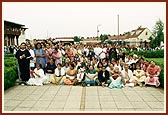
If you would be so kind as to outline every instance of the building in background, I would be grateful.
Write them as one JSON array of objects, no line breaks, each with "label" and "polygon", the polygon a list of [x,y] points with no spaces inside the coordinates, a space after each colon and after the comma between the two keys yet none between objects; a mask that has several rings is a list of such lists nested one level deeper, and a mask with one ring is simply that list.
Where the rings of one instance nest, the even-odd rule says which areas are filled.
[{"label": "building in background", "polygon": [[135,30],[130,31],[132,32],[128,32],[124,34],[120,34],[119,36],[117,35],[110,36],[109,35],[108,40],[111,40],[113,42],[117,42],[121,44],[130,45],[138,46],[143,45],[141,46],[146,47],[145,45],[149,43],[150,42],[149,38],[151,37],[154,38],[154,37],[151,31],[147,28],[141,28],[141,27]]},{"label": "building in background", "polygon": [[23,42],[25,42],[25,30],[29,28],[25,28],[25,25],[19,24],[14,22],[6,21],[5,19],[4,24],[4,46],[19,45]]}]

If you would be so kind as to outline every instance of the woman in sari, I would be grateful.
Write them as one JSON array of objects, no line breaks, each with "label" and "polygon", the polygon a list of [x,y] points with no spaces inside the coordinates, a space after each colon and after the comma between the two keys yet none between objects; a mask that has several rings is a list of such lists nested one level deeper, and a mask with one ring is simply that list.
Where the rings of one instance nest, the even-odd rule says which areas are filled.
[{"label": "woman in sari", "polygon": [[159,77],[161,71],[161,67],[160,67],[154,64],[156,63],[153,61],[152,60],[147,68],[147,72],[146,70],[147,77],[145,81],[145,85],[155,85],[157,88],[160,84],[159,79]]},{"label": "woman in sari", "polygon": [[42,86],[44,82],[45,83],[47,80],[47,78],[44,74],[44,70],[43,72],[42,65],[41,64],[37,65],[37,67],[33,70],[35,71],[31,70],[30,74],[31,72],[32,78],[29,79],[27,83],[29,85],[35,85]]},{"label": "woman in sari", "polygon": [[69,70],[67,71],[66,78],[64,81],[64,84],[68,85],[72,85],[76,83],[77,82],[76,75],[76,71],[75,67],[73,63],[71,63],[70,66]]}]

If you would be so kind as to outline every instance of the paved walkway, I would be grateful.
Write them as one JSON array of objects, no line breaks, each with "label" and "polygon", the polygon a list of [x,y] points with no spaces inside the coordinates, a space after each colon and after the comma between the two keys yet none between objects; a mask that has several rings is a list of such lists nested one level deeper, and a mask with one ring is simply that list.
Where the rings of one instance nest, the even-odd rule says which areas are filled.
[{"label": "paved walkway", "polygon": [[144,112],[142,111],[149,112],[155,112],[153,111],[161,112],[165,112],[165,107],[164,105],[166,101],[164,99],[164,90],[159,88],[149,87],[138,87],[138,86],[133,88],[129,87],[127,87],[120,89],[110,89],[106,87],[104,88],[97,86],[84,87],[80,86],[58,86],[54,85],[50,84],[52,85],[36,86],[23,86],[19,85],[9,89],[4,92],[4,104],[3,108],[4,112],[87,112],[111,112],[109,113],[116,112]]}]

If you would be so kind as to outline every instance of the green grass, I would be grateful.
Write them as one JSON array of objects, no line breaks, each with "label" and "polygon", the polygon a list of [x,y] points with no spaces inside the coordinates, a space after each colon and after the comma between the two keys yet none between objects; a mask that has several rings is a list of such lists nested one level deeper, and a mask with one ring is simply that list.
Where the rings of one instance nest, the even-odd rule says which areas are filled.
[{"label": "green grass", "polygon": [[162,64],[164,64],[164,58],[146,58],[146,60],[151,61],[152,60],[157,63]]}]

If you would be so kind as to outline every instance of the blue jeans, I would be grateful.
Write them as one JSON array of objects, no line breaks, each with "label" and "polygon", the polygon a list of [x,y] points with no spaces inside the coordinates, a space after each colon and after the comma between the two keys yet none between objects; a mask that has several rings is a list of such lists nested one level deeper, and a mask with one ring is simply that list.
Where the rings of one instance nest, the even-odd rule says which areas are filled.
[{"label": "blue jeans", "polygon": [[93,80],[85,80],[86,85],[89,84],[90,84],[94,85],[95,83],[95,81]]}]

